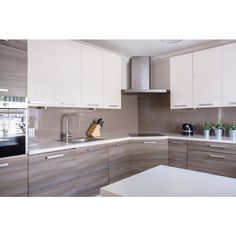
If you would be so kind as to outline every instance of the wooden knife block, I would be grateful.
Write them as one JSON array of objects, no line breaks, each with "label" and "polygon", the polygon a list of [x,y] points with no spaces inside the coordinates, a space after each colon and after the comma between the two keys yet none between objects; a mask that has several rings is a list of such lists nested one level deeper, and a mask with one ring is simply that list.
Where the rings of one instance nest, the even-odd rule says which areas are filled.
[{"label": "wooden knife block", "polygon": [[100,137],[101,133],[100,132],[101,126],[98,124],[91,124],[87,132],[86,133],[87,136],[90,137]]}]

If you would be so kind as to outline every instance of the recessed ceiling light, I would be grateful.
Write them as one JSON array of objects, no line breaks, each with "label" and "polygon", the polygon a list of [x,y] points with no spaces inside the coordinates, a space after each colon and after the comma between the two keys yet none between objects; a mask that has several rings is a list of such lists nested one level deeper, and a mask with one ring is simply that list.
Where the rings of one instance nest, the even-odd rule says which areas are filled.
[{"label": "recessed ceiling light", "polygon": [[174,40],[168,39],[164,39],[166,40],[160,40],[161,42],[167,44],[178,43],[184,40],[180,39]]}]

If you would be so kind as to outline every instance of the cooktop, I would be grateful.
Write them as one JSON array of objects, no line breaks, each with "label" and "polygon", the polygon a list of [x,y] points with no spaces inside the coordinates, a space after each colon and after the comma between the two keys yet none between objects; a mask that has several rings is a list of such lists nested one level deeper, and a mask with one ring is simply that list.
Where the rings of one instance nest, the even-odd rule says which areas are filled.
[{"label": "cooktop", "polygon": [[134,137],[139,137],[154,136],[166,136],[160,133],[130,133],[129,136]]}]

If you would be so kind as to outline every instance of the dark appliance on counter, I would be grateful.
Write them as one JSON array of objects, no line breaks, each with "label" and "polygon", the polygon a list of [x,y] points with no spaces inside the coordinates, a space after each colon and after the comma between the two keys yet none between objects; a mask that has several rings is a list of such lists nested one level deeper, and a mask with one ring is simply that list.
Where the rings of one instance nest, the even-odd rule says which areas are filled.
[{"label": "dark appliance on counter", "polygon": [[186,123],[182,124],[182,135],[193,135],[195,133],[197,129],[195,124],[189,123]]},{"label": "dark appliance on counter", "polygon": [[27,109],[26,111],[27,104],[26,99],[22,97],[0,96],[0,158],[18,155],[26,154],[26,117]]}]

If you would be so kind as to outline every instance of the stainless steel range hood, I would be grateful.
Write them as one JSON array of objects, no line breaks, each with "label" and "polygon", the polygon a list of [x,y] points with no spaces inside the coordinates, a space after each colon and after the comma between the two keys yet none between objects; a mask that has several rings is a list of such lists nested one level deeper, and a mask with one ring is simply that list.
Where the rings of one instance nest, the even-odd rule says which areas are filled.
[{"label": "stainless steel range hood", "polygon": [[138,93],[167,93],[167,89],[152,89],[151,86],[151,57],[147,56],[135,56],[131,58],[130,66],[131,64],[131,89],[123,90],[124,93],[131,93],[129,94]]}]

